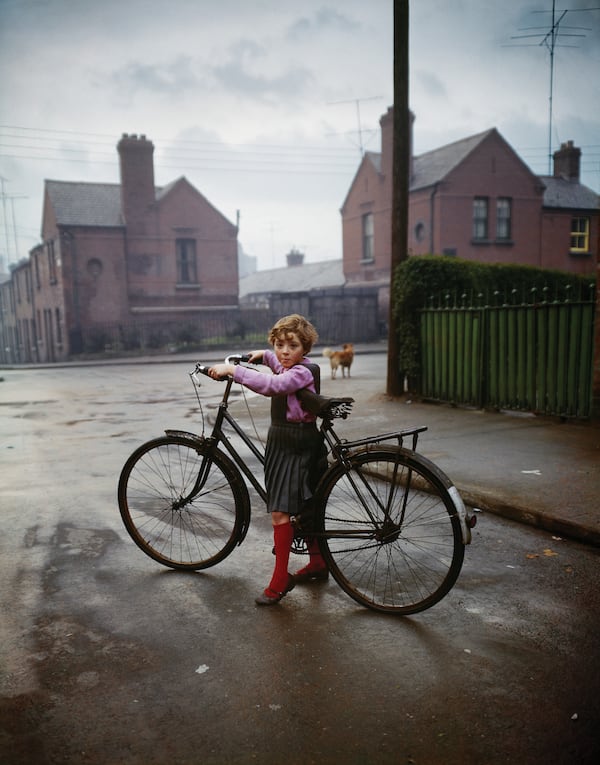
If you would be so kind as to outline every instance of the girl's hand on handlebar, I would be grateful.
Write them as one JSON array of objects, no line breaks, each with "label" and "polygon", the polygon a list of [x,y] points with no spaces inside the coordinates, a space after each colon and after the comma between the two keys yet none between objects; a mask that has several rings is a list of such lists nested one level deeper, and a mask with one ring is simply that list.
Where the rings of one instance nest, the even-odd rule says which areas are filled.
[{"label": "girl's hand on handlebar", "polygon": [[256,350],[248,353],[247,355],[248,359],[248,363],[256,364],[261,363],[263,358],[264,350]]},{"label": "girl's hand on handlebar", "polygon": [[224,363],[220,363],[212,366],[208,369],[208,374],[212,379],[219,380],[223,380],[229,376],[233,376],[235,369],[235,365],[231,364]]}]

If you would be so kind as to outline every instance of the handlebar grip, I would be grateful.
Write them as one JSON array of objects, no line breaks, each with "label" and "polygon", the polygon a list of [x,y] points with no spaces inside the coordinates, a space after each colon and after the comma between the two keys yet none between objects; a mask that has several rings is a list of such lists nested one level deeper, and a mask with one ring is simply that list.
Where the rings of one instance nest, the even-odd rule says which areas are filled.
[{"label": "handlebar grip", "polygon": [[250,362],[251,354],[232,354],[227,356],[224,363],[238,364],[244,362]]},{"label": "handlebar grip", "polygon": [[[210,365],[206,365],[198,361],[195,368],[191,376],[196,384],[200,386],[200,382],[196,375],[200,373],[206,376],[209,376]],[[232,354],[225,359],[225,363],[236,364],[244,362],[249,362],[252,354]]]}]

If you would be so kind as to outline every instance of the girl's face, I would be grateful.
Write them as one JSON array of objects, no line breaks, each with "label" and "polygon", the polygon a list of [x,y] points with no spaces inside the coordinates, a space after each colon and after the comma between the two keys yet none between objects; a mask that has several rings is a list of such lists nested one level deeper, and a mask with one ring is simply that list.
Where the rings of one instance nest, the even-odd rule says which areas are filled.
[{"label": "girl's face", "polygon": [[293,332],[281,333],[274,342],[274,351],[279,362],[284,368],[288,369],[300,362],[304,355],[304,348],[297,334]]}]

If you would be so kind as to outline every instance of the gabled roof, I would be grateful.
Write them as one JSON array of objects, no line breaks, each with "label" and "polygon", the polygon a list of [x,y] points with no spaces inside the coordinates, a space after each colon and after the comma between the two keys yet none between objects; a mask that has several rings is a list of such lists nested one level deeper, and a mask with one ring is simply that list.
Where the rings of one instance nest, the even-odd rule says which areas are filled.
[{"label": "gabled roof", "polygon": [[121,194],[120,185],[114,184],[76,182],[69,182],[46,180],[45,186],[49,201],[53,208],[58,225],[117,227],[123,225],[121,210]]},{"label": "gabled roof", "polygon": [[[121,186],[117,184],[112,184],[81,182],[70,182],[46,180],[45,187],[51,204],[54,210],[58,225],[113,227],[119,227],[124,225],[121,207]],[[155,187],[155,198],[157,202],[161,201],[175,186],[183,181],[187,182],[185,178],[181,177],[163,187]]]},{"label": "gabled roof", "polygon": [[549,208],[598,210],[600,206],[600,197],[592,190],[578,182],[552,176],[540,176],[540,179],[543,183],[545,187],[543,199],[543,206]]},{"label": "gabled roof", "polygon": [[430,186],[443,179],[453,170],[465,160],[468,155],[488,137],[497,131],[493,128],[483,132],[460,140],[414,157],[413,162],[413,175],[409,190],[413,190]]},{"label": "gabled roof", "polygon": [[239,281],[239,298],[255,294],[266,294],[278,292],[304,292],[312,289],[344,286],[345,281],[343,270],[343,260],[340,259],[258,271],[243,277]]},{"label": "gabled roof", "polygon": [[[413,175],[410,187],[410,191],[434,185],[444,178],[455,168],[478,146],[488,137],[497,132],[494,127],[483,132],[446,145],[418,156],[413,157]],[[350,187],[351,189],[365,161],[370,161],[377,173],[381,173],[381,153],[366,152]]]}]

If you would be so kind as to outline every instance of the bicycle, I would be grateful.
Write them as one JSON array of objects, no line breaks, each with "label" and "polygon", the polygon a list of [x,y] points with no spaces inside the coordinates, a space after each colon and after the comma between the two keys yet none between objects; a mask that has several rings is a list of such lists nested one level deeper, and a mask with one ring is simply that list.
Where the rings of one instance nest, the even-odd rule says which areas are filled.
[{"label": "bicycle", "polygon": [[[420,612],[436,604],[451,590],[459,575],[476,516],[468,514],[455,486],[435,464],[416,452],[418,437],[426,426],[345,441],[334,431],[333,420],[348,417],[354,402],[353,398],[333,398],[301,391],[303,405],[318,416],[328,452],[328,466],[316,490],[312,523],[305,528],[302,518],[291,518],[298,528],[294,552],[301,550],[304,537],[315,537],[331,575],[344,592],[360,604],[378,611],[406,615]],[[167,428],[164,435],[140,445],[125,462],[118,483],[118,501],[122,519],[129,534],[141,550],[160,564],[179,570],[203,570],[223,560],[244,540],[252,517],[247,481],[266,502],[265,488],[222,428],[227,423],[262,465],[265,455],[228,410],[233,378],[228,377],[210,435],[204,435],[204,414],[199,393],[200,373],[207,374],[208,367],[199,362],[191,374],[202,417],[202,435]],[[226,363],[248,362],[248,356],[228,356]],[[410,438],[410,449],[403,445]]]}]

